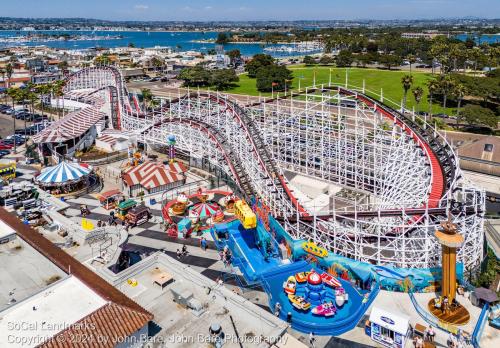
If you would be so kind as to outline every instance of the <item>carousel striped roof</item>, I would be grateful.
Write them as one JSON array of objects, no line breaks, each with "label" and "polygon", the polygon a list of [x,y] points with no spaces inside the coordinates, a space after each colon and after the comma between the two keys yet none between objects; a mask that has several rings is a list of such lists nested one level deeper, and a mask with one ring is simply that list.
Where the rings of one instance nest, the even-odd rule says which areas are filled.
[{"label": "carousel striped roof", "polygon": [[46,168],[36,179],[37,182],[41,184],[55,184],[64,183],[70,181],[78,180],[87,175],[91,172],[91,169],[83,167],[78,164],[74,163],[70,163],[63,161],[58,164],[58,165]]}]

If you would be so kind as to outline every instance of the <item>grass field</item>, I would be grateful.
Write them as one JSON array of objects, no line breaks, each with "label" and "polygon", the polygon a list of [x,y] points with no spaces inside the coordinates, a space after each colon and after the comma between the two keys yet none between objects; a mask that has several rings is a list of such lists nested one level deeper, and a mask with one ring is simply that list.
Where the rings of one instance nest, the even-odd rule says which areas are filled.
[{"label": "grass field", "polygon": [[[401,77],[410,72],[406,71],[392,71],[375,69],[353,68],[348,68],[348,83],[350,87],[357,87],[361,88],[365,79],[365,91],[370,95],[370,91],[380,94],[381,88],[383,91],[384,99],[390,99],[399,105],[403,97],[403,89],[401,83]],[[300,81],[301,88],[313,85],[314,73],[316,76],[316,85],[323,84],[328,84],[331,68],[332,83],[345,85],[346,72],[346,68],[314,67],[294,66],[289,69],[293,71],[294,77],[292,84],[293,89],[297,90]],[[423,111],[429,111],[429,107],[427,95],[427,81],[433,78],[430,73],[412,72],[414,78],[414,82],[412,88],[419,86],[424,89],[424,95],[420,103],[419,109]],[[230,93],[254,95],[260,95],[256,88],[256,81],[243,74],[237,86],[226,91]],[[456,109],[450,108],[444,110],[441,106],[434,102],[433,109],[434,114],[446,111],[449,114],[454,114]],[[409,90],[407,100],[407,108],[411,108],[416,104],[412,93]],[[270,93],[261,93],[265,96],[270,96]]]}]

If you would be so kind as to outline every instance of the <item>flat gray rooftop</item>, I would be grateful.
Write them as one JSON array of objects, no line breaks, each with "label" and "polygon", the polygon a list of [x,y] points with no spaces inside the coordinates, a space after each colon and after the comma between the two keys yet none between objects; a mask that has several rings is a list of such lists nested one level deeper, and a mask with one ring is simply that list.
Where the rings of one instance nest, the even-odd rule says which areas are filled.
[{"label": "flat gray rooftop", "polygon": [[18,302],[46,288],[51,283],[65,277],[66,274],[23,240],[17,236],[14,239],[7,243],[0,245],[0,263],[1,267],[0,276],[0,311],[6,308],[13,303]]},{"label": "flat gray rooftop", "polygon": [[[235,327],[244,347],[252,347],[267,346],[262,342],[267,339],[278,339],[288,330],[288,325],[270,313],[230,290],[223,285],[219,285],[190,267],[162,253],[158,252],[152,255],[117,275],[105,274],[100,273],[125,294],[149,311],[155,315],[154,321],[159,327],[159,332],[155,337],[156,342],[168,342],[167,347],[206,347],[208,342],[203,341],[209,334],[209,328],[211,324],[216,323],[220,324],[229,341],[225,342],[224,347],[240,347],[236,339]],[[200,316],[196,316],[193,311],[173,301],[174,297],[170,289],[179,287],[183,288],[202,304],[204,311]],[[155,278],[159,273],[171,275],[175,281],[162,288],[153,284]]]}]

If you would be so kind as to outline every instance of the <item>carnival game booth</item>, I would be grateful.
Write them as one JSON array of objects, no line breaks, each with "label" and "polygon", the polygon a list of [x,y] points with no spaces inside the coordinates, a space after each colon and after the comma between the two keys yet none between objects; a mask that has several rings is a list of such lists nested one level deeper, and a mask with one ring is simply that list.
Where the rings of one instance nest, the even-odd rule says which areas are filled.
[{"label": "carnival game booth", "polygon": [[371,339],[384,346],[392,348],[401,348],[405,347],[409,328],[409,318],[401,314],[396,314],[389,312],[377,307],[373,307],[369,318],[370,324],[370,333]]},{"label": "carnival game booth", "polygon": [[48,192],[57,197],[62,197],[66,195],[76,195],[80,193],[88,192],[89,188],[99,179],[93,175],[93,169],[90,167],[85,167],[79,164],[63,161],[55,166],[45,168],[35,179],[35,181],[43,190]]}]

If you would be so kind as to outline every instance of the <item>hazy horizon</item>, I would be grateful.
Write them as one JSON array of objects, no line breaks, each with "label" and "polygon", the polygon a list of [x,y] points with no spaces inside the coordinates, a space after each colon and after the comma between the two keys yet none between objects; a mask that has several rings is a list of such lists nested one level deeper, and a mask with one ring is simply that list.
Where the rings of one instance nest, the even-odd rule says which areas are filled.
[{"label": "hazy horizon", "polygon": [[188,0],[181,2],[170,0],[87,0],[83,1],[51,0],[46,1],[32,0],[25,0],[22,7],[16,2],[3,2],[2,7],[2,17],[45,19],[63,19],[80,18],[100,20],[123,21],[247,21],[352,20],[430,20],[462,18],[472,17],[482,19],[498,19],[500,12],[500,0],[491,0],[462,1],[458,0],[360,0],[350,3],[338,0],[317,0],[311,4],[300,0],[276,1],[252,0],[233,1],[227,0]]}]

